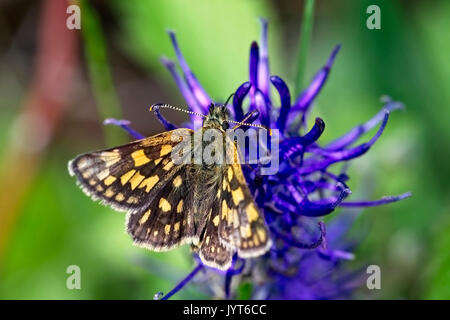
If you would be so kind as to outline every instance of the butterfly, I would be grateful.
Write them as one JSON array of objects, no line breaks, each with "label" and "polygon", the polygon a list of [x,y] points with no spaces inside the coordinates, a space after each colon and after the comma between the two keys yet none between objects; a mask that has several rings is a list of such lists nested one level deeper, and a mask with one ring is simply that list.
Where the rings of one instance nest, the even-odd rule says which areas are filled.
[{"label": "butterfly", "polygon": [[[263,216],[252,196],[242,170],[237,146],[225,133],[231,123],[246,124],[230,120],[226,107],[211,104],[207,115],[200,115],[204,118],[202,128],[197,131],[185,128],[181,128],[165,132],[120,146],[104,150],[79,155],[68,164],[69,174],[77,178],[77,183],[88,196],[119,211],[127,212],[126,223],[126,230],[131,236],[135,245],[154,251],[167,251],[188,243],[198,255],[204,265],[223,270],[229,269],[234,253],[240,257],[247,258],[259,256],[265,253],[271,245],[268,229]],[[193,161],[198,146],[207,147],[202,138],[208,130],[214,130],[219,133],[219,139],[214,139],[215,143],[220,142],[228,161],[209,164]],[[183,162],[173,160],[175,154],[181,155]],[[181,110],[168,105],[154,105],[155,108],[166,107]],[[200,144],[195,143],[196,132],[200,139]]]}]

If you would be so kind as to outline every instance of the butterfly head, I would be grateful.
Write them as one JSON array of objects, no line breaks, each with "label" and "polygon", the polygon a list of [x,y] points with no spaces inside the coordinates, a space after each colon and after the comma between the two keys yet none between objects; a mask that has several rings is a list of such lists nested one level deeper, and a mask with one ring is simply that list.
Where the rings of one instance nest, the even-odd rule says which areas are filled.
[{"label": "butterfly head", "polygon": [[230,128],[230,124],[234,124],[233,130],[238,128],[241,126],[248,126],[262,128],[268,131],[270,135],[272,134],[271,129],[265,125],[248,123],[245,122],[258,113],[255,109],[247,115],[242,121],[235,121],[229,119],[229,112],[227,107],[228,103],[235,94],[231,94],[224,104],[225,105],[216,105],[212,102],[209,108],[208,113],[204,115],[200,113],[188,110],[185,110],[180,108],[165,104],[154,104],[150,106],[149,110],[157,112],[161,108],[166,108],[184,112],[198,116],[203,118],[203,129],[218,129],[224,131]]},{"label": "butterfly head", "polygon": [[210,109],[209,107],[208,113],[205,117],[203,121],[203,127],[206,128],[210,128],[221,129],[225,131],[229,128],[229,124],[228,120],[229,118],[229,114],[227,109],[226,106],[222,106],[211,104]]}]

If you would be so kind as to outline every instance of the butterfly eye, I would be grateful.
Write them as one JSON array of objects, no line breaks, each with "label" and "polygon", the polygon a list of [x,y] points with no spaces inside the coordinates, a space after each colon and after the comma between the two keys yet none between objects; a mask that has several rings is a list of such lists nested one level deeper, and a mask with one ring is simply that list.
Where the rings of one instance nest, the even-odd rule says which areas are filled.
[{"label": "butterfly eye", "polygon": [[225,121],[223,122],[222,123],[222,128],[223,130],[227,130],[229,127],[229,123]]}]

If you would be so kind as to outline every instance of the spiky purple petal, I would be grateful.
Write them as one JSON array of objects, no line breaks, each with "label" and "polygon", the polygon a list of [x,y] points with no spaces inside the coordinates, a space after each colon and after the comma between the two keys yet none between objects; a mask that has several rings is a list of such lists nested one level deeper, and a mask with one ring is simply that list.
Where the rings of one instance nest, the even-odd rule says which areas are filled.
[{"label": "spiky purple petal", "polygon": [[[175,63],[167,58],[162,57],[161,61],[163,64],[169,71],[174,79],[188,106],[191,110],[195,112],[202,113],[203,109],[199,104],[193,94],[191,90],[182,77],[180,76],[175,67]],[[195,115],[190,115],[191,119],[194,123],[202,119]]]},{"label": "spiky purple petal", "polygon": [[241,121],[244,117],[244,110],[243,112],[242,104],[249,91],[251,87],[251,83],[249,82],[245,82],[239,86],[235,93],[235,94],[233,98],[233,102],[234,114],[236,121]]},{"label": "spiky purple petal", "polygon": [[277,90],[280,96],[281,106],[278,118],[276,122],[276,126],[283,135],[284,133],[286,124],[288,116],[289,111],[291,107],[291,98],[289,90],[286,84],[280,77],[276,76],[271,76],[270,80]]},{"label": "spiky purple petal", "polygon": [[133,138],[138,140],[141,139],[145,138],[145,136],[136,131],[129,126],[130,125],[130,121],[126,120],[119,120],[111,118],[108,118],[104,120],[103,124],[106,125],[113,125],[121,127],[123,129],[133,137]]},{"label": "spiky purple petal", "polygon": [[268,30],[268,23],[266,19],[260,17],[261,29],[261,37],[260,58],[258,76],[258,86],[261,91],[270,99],[270,85],[269,81],[270,73],[269,69],[268,52],[268,42],[267,38]]},{"label": "spiky purple petal", "polygon": [[159,300],[167,300],[183,288],[187,283],[191,281],[198,272],[204,268],[204,267],[200,262],[193,270],[168,293]]},{"label": "spiky purple petal", "polygon": [[179,47],[176,37],[175,32],[169,30],[168,32],[177,57],[179,63],[184,75],[186,82],[190,89],[193,95],[202,109],[201,113],[206,112],[208,108],[212,101],[195,76],[190,69]]},{"label": "spiky purple petal", "polygon": [[412,196],[412,192],[407,192],[397,196],[385,196],[378,200],[368,201],[350,201],[343,202],[338,206],[345,207],[370,207],[377,206],[399,201],[408,198]]}]

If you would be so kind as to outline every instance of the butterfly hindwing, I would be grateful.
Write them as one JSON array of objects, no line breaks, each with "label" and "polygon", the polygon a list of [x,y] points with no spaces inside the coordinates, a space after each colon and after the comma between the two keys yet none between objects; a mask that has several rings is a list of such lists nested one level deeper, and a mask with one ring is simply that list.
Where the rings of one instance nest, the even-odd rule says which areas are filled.
[{"label": "butterfly hindwing", "polygon": [[200,244],[199,255],[203,263],[209,266],[223,270],[225,270],[229,268],[231,264],[234,249],[227,246],[222,243],[219,237],[220,209],[219,202],[215,201],[208,215],[204,233]]},{"label": "butterfly hindwing", "polygon": [[154,251],[166,251],[177,247],[183,244],[188,243],[196,242],[194,229],[193,212],[193,208],[192,203],[193,199],[189,184],[187,182],[187,165],[181,165],[165,174],[160,188],[155,190],[151,196],[153,200],[149,202],[147,206],[136,212],[128,214],[126,228],[128,233],[132,236],[135,245],[148,248]]},{"label": "butterfly hindwing", "polygon": [[69,172],[77,178],[78,183],[86,194],[120,211],[138,211],[146,206],[152,198],[150,194],[154,194],[163,186],[160,182],[165,174],[173,169],[175,165],[170,158],[172,150],[181,140],[183,136],[193,134],[191,129],[177,129],[140,140],[118,147],[81,155],[69,162]]}]

